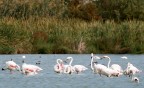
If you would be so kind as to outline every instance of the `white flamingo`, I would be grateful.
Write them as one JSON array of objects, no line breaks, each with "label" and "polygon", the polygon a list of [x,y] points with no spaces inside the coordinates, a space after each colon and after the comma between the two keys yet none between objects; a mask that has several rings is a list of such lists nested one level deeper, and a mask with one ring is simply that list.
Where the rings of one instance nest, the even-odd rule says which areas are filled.
[{"label": "white flamingo", "polygon": [[67,60],[70,60],[69,67],[68,65],[69,71],[71,68],[71,72],[76,72],[77,74],[84,71],[88,69],[89,68],[84,67],[86,66],[81,65],[77,65],[71,66],[72,62],[73,62],[73,58],[71,57],[67,57],[66,61]]},{"label": "white flamingo", "polygon": [[[101,77],[101,75],[106,75],[104,76],[110,77],[114,75],[115,75],[114,72],[115,71],[101,64],[97,64],[93,63],[93,59],[96,58],[97,59],[101,59],[99,57],[95,56],[94,57],[92,52],[91,57],[91,67],[94,73],[98,73]],[[92,66],[92,64],[93,64],[93,65]]]},{"label": "white flamingo", "polygon": [[74,69],[77,74],[84,71],[88,69],[89,68],[84,67],[86,66],[80,65],[74,65],[73,67]]},{"label": "white flamingo", "polygon": [[92,55],[94,54],[92,52],[91,54],[91,68],[94,73],[98,73],[101,77],[101,74],[105,75],[107,75],[103,73],[103,70],[108,68],[107,67],[101,64],[92,63],[94,62],[94,59],[100,59],[100,57]]},{"label": "white flamingo", "polygon": [[68,74],[72,74],[74,71],[73,67],[69,65],[65,65],[67,66],[64,66],[64,73]]},{"label": "white flamingo", "polygon": [[140,73],[142,71],[140,70],[134,66],[134,65],[129,62],[128,62],[126,70],[124,71],[125,75],[129,75],[129,77],[135,75],[136,73]]},{"label": "white flamingo", "polygon": [[70,74],[74,72],[75,71],[72,65],[71,65],[73,61],[73,58],[71,57],[67,57],[66,60],[67,63],[67,60],[71,60],[70,61],[68,65],[64,65],[64,73]]},{"label": "white flamingo", "polygon": [[20,71],[20,66],[18,65],[11,59],[11,61],[7,61],[5,67],[1,69],[3,70],[7,70],[6,69],[10,70],[10,73],[13,73],[11,72],[15,70]]},{"label": "white flamingo", "polygon": [[109,76],[117,76],[117,77],[123,74],[121,73],[123,72],[121,66],[117,65],[119,64],[113,64],[110,68],[110,64],[111,60],[110,57],[106,56],[101,57],[104,58],[105,58],[109,59],[107,67],[109,69],[105,70],[109,73]]},{"label": "white flamingo", "polygon": [[57,73],[62,73],[64,68],[63,61],[61,59],[57,59],[56,61],[57,63],[54,67],[54,71]]}]

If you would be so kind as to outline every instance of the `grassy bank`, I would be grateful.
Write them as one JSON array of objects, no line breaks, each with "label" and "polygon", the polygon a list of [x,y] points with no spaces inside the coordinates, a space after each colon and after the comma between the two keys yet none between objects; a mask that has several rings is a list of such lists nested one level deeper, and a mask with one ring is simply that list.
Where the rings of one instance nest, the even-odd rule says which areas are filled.
[{"label": "grassy bank", "polygon": [[144,22],[142,21],[127,21],[119,23],[116,23],[112,21],[106,21],[105,23],[98,21],[94,21],[88,22],[78,19],[63,19],[63,20],[55,18],[45,18],[47,17],[41,18],[30,18],[26,20],[11,18],[6,17],[1,19],[0,20],[0,53],[8,54],[21,53],[92,53],[90,52],[97,53],[144,53]]},{"label": "grassy bank", "polygon": [[90,52],[97,53],[144,53],[144,34],[143,36],[144,30],[144,0],[120,0],[116,1],[110,0],[97,0],[93,1],[81,0],[38,0],[37,2],[34,0],[0,0],[0,53],[4,54],[25,53],[92,53]]}]

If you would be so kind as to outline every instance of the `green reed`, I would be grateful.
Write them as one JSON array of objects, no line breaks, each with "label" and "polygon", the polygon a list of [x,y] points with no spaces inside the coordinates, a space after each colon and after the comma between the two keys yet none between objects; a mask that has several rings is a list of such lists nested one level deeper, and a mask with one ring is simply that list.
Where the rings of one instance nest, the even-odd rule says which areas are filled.
[{"label": "green reed", "polygon": [[18,19],[12,18],[6,18],[0,19],[0,53],[92,53],[90,52],[97,53],[143,53],[144,51],[144,22],[142,21],[127,21],[119,23],[116,23],[112,21],[106,21],[105,23],[98,21],[94,21],[88,22],[78,19],[63,19],[63,20],[55,18],[38,18],[36,19],[31,17],[27,20]]}]

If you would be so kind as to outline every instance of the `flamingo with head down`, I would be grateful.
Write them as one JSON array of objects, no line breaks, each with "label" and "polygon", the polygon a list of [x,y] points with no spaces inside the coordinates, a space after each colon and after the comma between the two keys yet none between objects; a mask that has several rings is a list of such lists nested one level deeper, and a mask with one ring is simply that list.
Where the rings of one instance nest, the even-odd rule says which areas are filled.
[{"label": "flamingo with head down", "polygon": [[[22,68],[22,73],[28,75],[33,75],[38,74],[39,71],[44,70],[38,66],[30,64],[28,64],[24,63],[24,59],[23,61]],[[23,56],[24,58],[26,57],[24,56]]]},{"label": "flamingo with head down", "polygon": [[10,73],[13,73],[11,72],[15,70],[20,71],[20,66],[18,65],[11,59],[11,61],[7,61],[5,67],[1,69],[3,70],[7,70],[6,69],[10,70]]},{"label": "flamingo with head down", "polygon": [[38,74],[39,71],[44,70],[38,66],[29,64],[23,63],[22,68],[22,73],[27,75],[32,74]]},{"label": "flamingo with head down", "polygon": [[129,62],[128,62],[126,70],[124,72],[125,75],[129,75],[129,77],[135,75],[137,73],[143,72],[140,70],[132,64]]},{"label": "flamingo with head down", "polygon": [[74,70],[77,74],[84,71],[88,69],[88,68],[82,65],[74,65],[73,68]]}]

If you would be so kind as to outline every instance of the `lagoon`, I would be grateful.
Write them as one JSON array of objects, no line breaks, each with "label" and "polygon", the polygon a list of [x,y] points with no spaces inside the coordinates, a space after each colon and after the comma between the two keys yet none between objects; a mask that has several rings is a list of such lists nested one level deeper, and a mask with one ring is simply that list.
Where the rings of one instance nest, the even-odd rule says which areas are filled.
[{"label": "lagoon", "polygon": [[[23,58],[21,57],[24,55],[26,56],[25,61],[25,62],[30,64],[34,64],[38,61],[41,61],[40,67],[43,68],[43,71],[42,71],[38,74],[34,76],[27,76],[22,74],[18,72],[13,72],[11,75],[10,73],[7,69],[7,71],[0,71],[0,88],[137,88],[143,88],[144,86],[144,72],[137,74],[135,75],[140,79],[140,83],[135,83],[131,81],[131,78],[124,76],[126,75],[119,76],[121,77],[110,78],[103,76],[100,77],[98,74],[93,74],[90,68],[90,63],[91,57],[90,59],[90,54],[15,54],[13,55],[0,55],[0,67],[2,68],[5,64],[5,62],[11,59],[12,59],[18,64],[19,64],[21,67]],[[114,63],[121,65],[123,69],[126,69],[127,63],[130,62],[135,66],[141,70],[144,71],[144,55],[142,54],[97,54],[95,55],[100,56],[107,55],[112,59],[111,64],[115,64]],[[66,74],[58,74],[54,72],[53,68],[56,63],[56,59],[61,58],[59,59],[64,59],[69,56],[72,56],[74,59],[72,65],[80,64],[85,66],[89,69],[84,72],[79,74],[70,74],[72,75]],[[108,60],[98,60],[98,63],[101,63],[107,65]],[[121,59],[122,56],[126,56],[129,58],[127,59]]]}]

